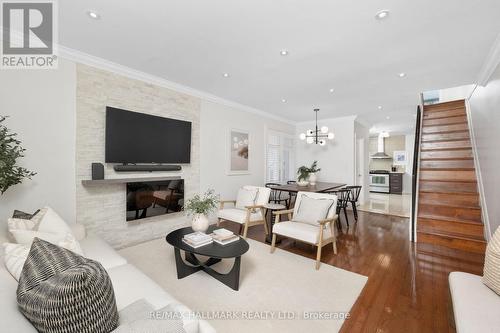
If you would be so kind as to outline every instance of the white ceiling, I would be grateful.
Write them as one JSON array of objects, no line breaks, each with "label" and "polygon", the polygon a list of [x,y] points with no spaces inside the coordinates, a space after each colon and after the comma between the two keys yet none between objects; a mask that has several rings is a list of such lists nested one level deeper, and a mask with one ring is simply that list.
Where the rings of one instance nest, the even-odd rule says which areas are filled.
[{"label": "white ceiling", "polygon": [[[370,126],[392,128],[399,131],[410,128],[420,92],[466,84],[474,82],[493,42],[500,31],[500,0],[378,0],[374,1],[352,0],[245,0],[142,0],[67,0],[59,2],[59,38],[62,45],[102,58],[295,121],[313,120],[313,107],[321,108],[320,119],[356,114]],[[390,10],[390,17],[382,22],[373,17],[381,8]],[[101,15],[101,20],[91,20],[86,13],[93,9]],[[279,54],[281,49],[289,49],[289,55],[284,57]],[[401,71],[408,75],[402,79],[397,76]],[[224,71],[230,73],[230,78],[223,78]]]}]

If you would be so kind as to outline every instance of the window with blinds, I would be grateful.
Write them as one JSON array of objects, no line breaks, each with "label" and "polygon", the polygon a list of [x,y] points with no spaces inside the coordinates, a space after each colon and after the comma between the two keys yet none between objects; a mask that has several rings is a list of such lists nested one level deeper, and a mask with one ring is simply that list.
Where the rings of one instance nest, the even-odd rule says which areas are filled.
[{"label": "window with blinds", "polygon": [[281,183],[285,183],[289,180],[293,180],[295,178],[293,172],[293,157],[294,153],[293,146],[294,142],[292,137],[288,134],[273,131],[269,131],[267,139],[266,156],[266,182]]}]

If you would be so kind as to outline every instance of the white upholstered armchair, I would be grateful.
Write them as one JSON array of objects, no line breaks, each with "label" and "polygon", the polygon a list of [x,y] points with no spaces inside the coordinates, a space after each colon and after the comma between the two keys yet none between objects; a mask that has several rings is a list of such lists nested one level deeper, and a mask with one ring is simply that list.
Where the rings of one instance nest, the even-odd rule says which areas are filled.
[{"label": "white upholstered armchair", "polygon": [[[274,253],[277,235],[290,238],[317,246],[316,269],[320,268],[322,247],[328,244],[332,243],[334,253],[337,254],[335,228],[335,224],[338,218],[336,214],[337,196],[323,193],[298,192],[294,209],[273,212],[276,220],[273,229],[273,233],[271,249],[271,253]],[[280,221],[281,215],[288,215],[287,221]]]},{"label": "white upholstered armchair", "polygon": [[[264,207],[268,202],[271,190],[271,188],[251,186],[247,185],[239,189],[236,200],[225,200],[220,202],[220,208],[218,214],[217,226],[224,220],[239,223],[244,229],[243,234],[243,238],[247,238],[248,227],[256,225],[263,224],[265,229],[266,235],[268,234],[267,224],[265,220],[265,215],[266,211]],[[233,207],[227,207],[227,203],[232,203]]]}]

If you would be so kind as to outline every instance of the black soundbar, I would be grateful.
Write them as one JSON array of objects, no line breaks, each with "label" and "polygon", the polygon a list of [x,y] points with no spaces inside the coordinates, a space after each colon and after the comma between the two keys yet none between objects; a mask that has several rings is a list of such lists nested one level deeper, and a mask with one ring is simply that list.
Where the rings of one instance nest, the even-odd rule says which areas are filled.
[{"label": "black soundbar", "polygon": [[130,164],[127,164],[123,165],[115,165],[113,169],[117,172],[138,172],[145,171],[149,172],[160,171],[179,171],[182,169],[180,165],[140,165]]}]

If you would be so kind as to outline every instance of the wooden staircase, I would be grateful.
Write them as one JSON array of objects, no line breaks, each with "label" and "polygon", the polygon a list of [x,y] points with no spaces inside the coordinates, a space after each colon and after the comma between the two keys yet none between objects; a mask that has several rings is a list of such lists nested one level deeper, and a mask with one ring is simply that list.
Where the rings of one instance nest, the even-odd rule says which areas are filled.
[{"label": "wooden staircase", "polygon": [[427,243],[470,252],[484,253],[486,245],[483,229],[475,169],[464,100],[456,101],[424,106],[420,153],[419,192],[417,232],[417,242],[422,243]]}]

